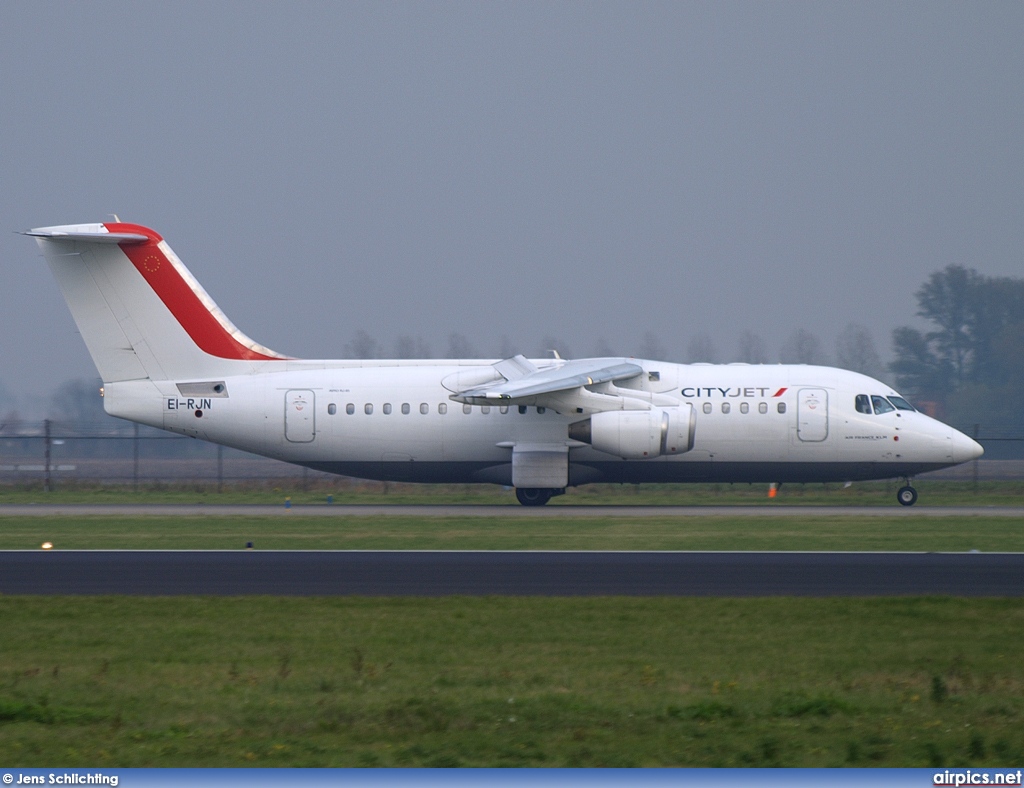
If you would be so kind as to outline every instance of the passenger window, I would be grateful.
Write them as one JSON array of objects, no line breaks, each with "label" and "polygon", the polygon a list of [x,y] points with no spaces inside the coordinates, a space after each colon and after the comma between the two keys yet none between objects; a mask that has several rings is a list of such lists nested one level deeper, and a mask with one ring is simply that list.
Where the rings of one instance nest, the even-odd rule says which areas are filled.
[{"label": "passenger window", "polygon": [[419,409],[421,414],[426,415],[429,411],[429,407],[428,403],[421,403]]},{"label": "passenger window", "polygon": [[896,410],[888,400],[881,396],[876,395],[872,395],[871,400],[876,414],[882,414]]},{"label": "passenger window", "polygon": [[346,406],[346,413],[349,415],[353,415],[355,411],[355,407],[354,403],[348,403]]},{"label": "passenger window", "polygon": [[870,401],[867,395],[859,394],[855,398],[855,408],[858,413],[870,414],[872,413]]},{"label": "passenger window", "polygon": [[727,402],[723,402],[721,406],[721,410],[723,414],[729,414],[731,410],[731,405]]},{"label": "passenger window", "polygon": [[917,411],[908,401],[901,397],[897,396],[889,396],[888,400],[899,410]]},{"label": "passenger window", "polygon": [[510,408],[506,405],[504,405],[499,407],[499,412],[502,414],[507,414]]},{"label": "passenger window", "polygon": [[332,403],[328,405],[328,414],[331,415],[335,415],[337,412],[337,405],[334,403]]},{"label": "passenger window", "polygon": [[777,410],[779,414],[786,414],[786,402],[779,402],[777,405]]},{"label": "passenger window", "polygon": [[440,415],[444,415],[447,413],[448,407],[446,403],[439,403],[438,408],[438,412]]},{"label": "passenger window", "polygon": [[481,409],[481,413],[485,415],[489,414],[490,412],[490,406],[482,406]]},{"label": "passenger window", "polygon": [[408,403],[403,403],[401,407],[401,411],[403,415],[408,415],[410,412],[410,404]]},{"label": "passenger window", "polygon": [[749,407],[748,403],[744,402],[743,401],[740,405],[740,412],[743,414],[747,414],[749,411]]},{"label": "passenger window", "polygon": [[368,403],[364,405],[364,413],[367,415],[371,415],[373,412],[373,405],[369,403]]},{"label": "passenger window", "polygon": [[537,413],[539,414],[543,414],[547,411],[545,407],[537,407]]},{"label": "passenger window", "polygon": [[758,406],[758,411],[762,414],[766,414],[768,410],[768,406],[766,402],[761,402]]},{"label": "passenger window", "polygon": [[470,414],[472,410],[472,406],[469,404],[463,404],[463,405],[462,409],[464,414],[468,415]]},{"label": "passenger window", "polygon": [[712,404],[709,402],[705,402],[702,407],[703,412],[706,414],[710,414],[712,411]]},{"label": "passenger window", "polygon": [[383,413],[386,415],[390,415],[392,412],[392,405],[389,403],[385,403],[383,406]]},{"label": "passenger window", "polygon": [[526,414],[527,410],[527,406],[523,405],[519,405],[521,406],[518,406],[518,412],[521,414]]}]

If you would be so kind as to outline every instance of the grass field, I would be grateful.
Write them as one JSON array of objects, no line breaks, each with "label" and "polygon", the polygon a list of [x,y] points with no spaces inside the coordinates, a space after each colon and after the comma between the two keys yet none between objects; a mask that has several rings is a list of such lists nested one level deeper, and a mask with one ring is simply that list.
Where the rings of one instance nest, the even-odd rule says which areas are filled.
[{"label": "grass field", "polygon": [[0,549],[38,549],[44,541],[59,549],[242,549],[251,541],[256,549],[509,550],[770,550],[1002,552],[1024,552],[1024,526],[1013,517],[963,516],[928,517],[844,516],[839,508],[835,514],[794,518],[777,516],[647,517],[635,519],[614,516],[550,518],[372,516],[348,517],[306,517],[283,510],[275,517],[206,516],[202,517],[128,517],[66,516],[0,517]]},{"label": "grass field", "polygon": [[0,752],[5,766],[495,766],[1015,766],[1024,758],[1024,600],[884,599],[765,599],[761,600],[468,598],[430,599],[0,598]]},{"label": "grass field", "polygon": [[[499,598],[140,598],[0,597],[0,758],[6,766],[1016,766],[1024,757],[1024,600],[924,598],[876,599]],[[645,549],[1024,551],[1024,529],[1015,517],[850,517],[839,508],[827,516],[584,518],[303,517],[292,510],[265,517],[0,517],[0,549],[37,549],[43,540],[59,548],[242,549],[247,540],[260,549]]]},{"label": "grass field", "polygon": [[[58,482],[56,489],[44,493],[40,484],[0,487],[0,504],[51,503],[214,503],[283,504],[287,498],[296,504],[324,504],[330,495],[335,503],[398,504],[440,504],[461,503],[518,505],[513,491],[494,485],[432,485],[368,482],[340,479],[301,486],[294,481],[289,485],[244,484],[228,485],[219,493],[215,484],[154,485],[136,491],[124,486],[76,485]],[[602,484],[569,489],[565,495],[554,498],[548,506],[597,505],[736,505],[769,503],[766,485],[730,484],[675,484],[619,485]],[[780,505],[893,506],[899,482],[894,481],[858,483],[848,487],[838,484],[784,484],[774,502]],[[986,481],[978,482],[915,480],[922,505],[1020,505],[1024,500],[1024,481]]]}]

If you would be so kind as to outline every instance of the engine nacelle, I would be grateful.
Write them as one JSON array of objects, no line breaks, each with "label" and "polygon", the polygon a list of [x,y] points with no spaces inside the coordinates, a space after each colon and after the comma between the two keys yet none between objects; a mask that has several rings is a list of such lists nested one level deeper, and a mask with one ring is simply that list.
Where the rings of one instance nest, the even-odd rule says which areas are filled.
[{"label": "engine nacelle", "polygon": [[569,437],[590,444],[597,450],[627,459],[640,459],[685,453],[693,448],[696,422],[695,412],[689,403],[677,407],[659,408],[643,411],[609,411],[596,413],[586,420],[572,424],[569,428]]}]

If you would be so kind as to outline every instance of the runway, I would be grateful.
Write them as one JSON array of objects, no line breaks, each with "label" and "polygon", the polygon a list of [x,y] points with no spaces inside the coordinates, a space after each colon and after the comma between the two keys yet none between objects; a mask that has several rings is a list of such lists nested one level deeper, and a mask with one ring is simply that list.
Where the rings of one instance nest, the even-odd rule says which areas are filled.
[{"label": "runway", "polygon": [[991,516],[1024,518],[1024,507],[1018,506],[843,506],[739,505],[713,506],[691,506],[551,505],[543,507],[526,507],[515,505],[407,505],[343,504],[295,505],[287,507],[283,504],[277,505],[159,504],[0,504],[0,517],[71,516],[270,517],[333,517],[402,516],[452,518],[465,517],[550,518],[598,518],[607,517],[630,518],[671,517],[783,517],[792,518],[821,517],[950,517]]},{"label": "runway", "polygon": [[230,551],[33,551],[0,551],[0,594],[90,595],[111,594],[155,596],[176,595],[393,596],[501,595],[580,596],[604,595],[761,597],[772,596],[886,596],[899,595],[1024,596],[1024,553],[856,553],[608,552]]}]

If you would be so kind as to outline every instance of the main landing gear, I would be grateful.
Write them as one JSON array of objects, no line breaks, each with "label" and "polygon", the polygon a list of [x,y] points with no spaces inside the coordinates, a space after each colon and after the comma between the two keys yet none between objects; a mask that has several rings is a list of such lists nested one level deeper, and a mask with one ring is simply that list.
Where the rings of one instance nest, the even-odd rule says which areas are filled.
[{"label": "main landing gear", "polygon": [[911,506],[915,504],[918,498],[918,493],[908,482],[897,491],[897,499],[900,504],[904,506]]},{"label": "main landing gear", "polygon": [[534,488],[516,488],[516,496],[520,504],[527,506],[544,506],[553,496],[564,494],[564,489]]}]

